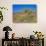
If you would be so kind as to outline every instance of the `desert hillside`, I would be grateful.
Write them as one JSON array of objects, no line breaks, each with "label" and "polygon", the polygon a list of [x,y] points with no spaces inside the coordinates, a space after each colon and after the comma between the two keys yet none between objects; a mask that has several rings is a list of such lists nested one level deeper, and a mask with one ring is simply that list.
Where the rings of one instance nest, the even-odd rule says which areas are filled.
[{"label": "desert hillside", "polygon": [[26,11],[15,13],[13,13],[13,22],[36,22],[37,20],[37,16],[36,12],[33,12],[29,10],[24,10]]}]

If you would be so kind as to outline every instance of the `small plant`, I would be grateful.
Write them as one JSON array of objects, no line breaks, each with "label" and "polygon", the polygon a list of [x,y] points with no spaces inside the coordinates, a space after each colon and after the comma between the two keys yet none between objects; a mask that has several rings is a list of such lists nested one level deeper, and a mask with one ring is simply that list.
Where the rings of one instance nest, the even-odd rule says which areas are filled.
[{"label": "small plant", "polygon": [[44,35],[43,36],[42,32],[35,31],[37,32],[33,31],[35,36],[36,34],[38,39],[42,39]]}]

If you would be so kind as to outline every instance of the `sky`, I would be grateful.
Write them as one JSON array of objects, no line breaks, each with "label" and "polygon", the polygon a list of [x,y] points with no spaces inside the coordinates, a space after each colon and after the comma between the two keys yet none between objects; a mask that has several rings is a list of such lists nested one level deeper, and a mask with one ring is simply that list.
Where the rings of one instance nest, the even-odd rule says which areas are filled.
[{"label": "sky", "polygon": [[14,4],[13,7],[13,12],[16,12],[14,13],[18,12],[22,12],[23,9],[29,9],[33,11],[36,11],[37,9],[37,5],[33,4]]}]

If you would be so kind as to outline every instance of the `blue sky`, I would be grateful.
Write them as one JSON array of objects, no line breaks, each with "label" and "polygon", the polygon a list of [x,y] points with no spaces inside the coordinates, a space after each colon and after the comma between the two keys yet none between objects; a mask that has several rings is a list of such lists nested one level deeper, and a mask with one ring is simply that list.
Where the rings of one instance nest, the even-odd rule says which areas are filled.
[{"label": "blue sky", "polygon": [[14,4],[13,7],[13,12],[16,12],[14,13],[19,12],[20,12],[24,9],[31,9],[32,11],[36,11],[37,10],[37,6],[34,4]]}]

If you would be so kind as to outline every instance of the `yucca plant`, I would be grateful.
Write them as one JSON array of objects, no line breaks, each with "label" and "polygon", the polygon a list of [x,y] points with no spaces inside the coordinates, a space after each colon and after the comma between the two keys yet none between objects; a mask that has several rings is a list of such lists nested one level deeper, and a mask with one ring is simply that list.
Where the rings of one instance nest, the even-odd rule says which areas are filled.
[{"label": "yucca plant", "polygon": [[8,10],[8,9],[4,7],[0,7],[1,11],[0,9],[0,24],[3,20],[3,14],[2,13],[3,9],[6,10],[4,9]]},{"label": "yucca plant", "polygon": [[2,11],[0,11],[0,24],[1,22],[2,20],[3,22],[3,18]]}]

